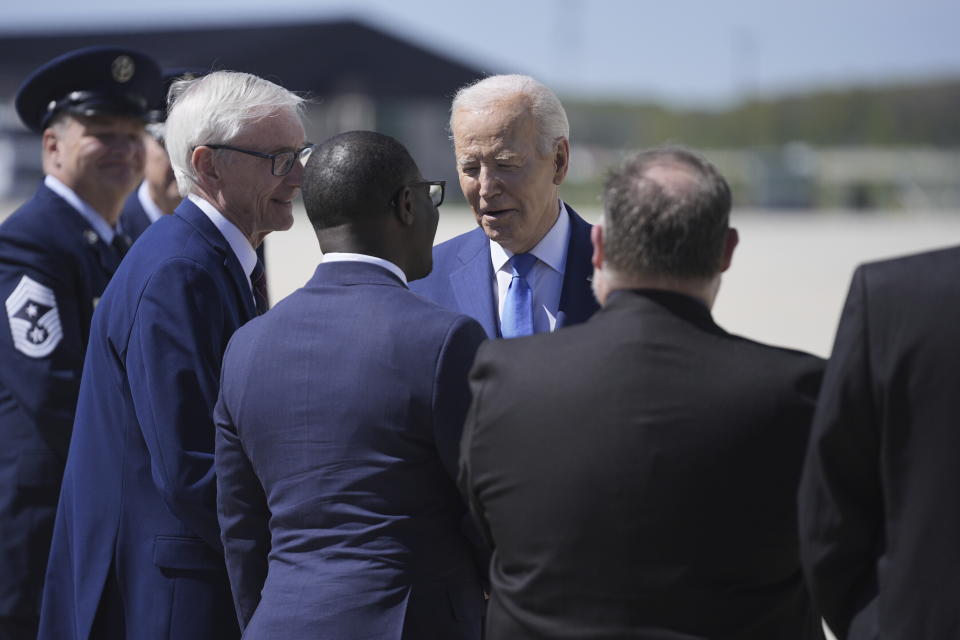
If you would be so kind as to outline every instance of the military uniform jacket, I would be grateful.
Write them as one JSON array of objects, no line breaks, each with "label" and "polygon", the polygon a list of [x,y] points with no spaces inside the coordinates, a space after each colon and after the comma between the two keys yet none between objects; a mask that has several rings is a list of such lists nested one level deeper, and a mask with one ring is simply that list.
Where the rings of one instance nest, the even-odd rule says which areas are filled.
[{"label": "military uniform jacket", "polygon": [[128,235],[133,242],[142,234],[151,223],[151,221],[140,200],[138,188],[131,193],[128,197],[121,212],[120,221],[121,227],[124,233]]},{"label": "military uniform jacket", "polygon": [[[433,270],[427,277],[410,283],[411,290],[445,308],[469,315],[481,324],[489,337],[496,338],[501,336],[496,302],[493,293],[494,275],[489,246],[489,241],[482,228],[478,227],[434,247],[433,255]],[[592,246],[590,238],[591,225],[582,219],[570,206],[566,205],[570,218],[570,229],[566,262],[557,317],[557,328],[585,322],[599,307],[591,288],[592,266]]]},{"label": "military uniform jacket", "polygon": [[249,282],[227,241],[200,209],[187,199],[174,213],[151,225],[127,255],[96,310],[84,369],[69,459],[66,466],[43,597],[40,638],[63,640],[90,637],[98,606],[110,613],[95,638],[234,639],[238,633],[223,560],[215,507],[213,407],[216,401],[222,355],[233,332],[256,313]]},{"label": "military uniform jacket", "polygon": [[119,263],[121,257],[101,239],[78,211],[42,183],[34,196],[0,225],[0,299],[5,303],[0,330],[0,530],[0,616],[36,616],[62,471],[67,453],[87,339],[94,307]]}]

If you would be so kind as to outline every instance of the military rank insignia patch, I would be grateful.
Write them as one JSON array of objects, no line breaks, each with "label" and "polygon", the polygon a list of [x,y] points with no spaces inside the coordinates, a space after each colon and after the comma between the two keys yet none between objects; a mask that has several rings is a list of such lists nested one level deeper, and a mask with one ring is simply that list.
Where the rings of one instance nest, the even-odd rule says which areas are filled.
[{"label": "military rank insignia patch", "polygon": [[29,357],[40,358],[47,356],[56,348],[63,336],[61,323],[53,291],[49,288],[24,275],[18,285],[5,302],[10,327],[15,348]]}]

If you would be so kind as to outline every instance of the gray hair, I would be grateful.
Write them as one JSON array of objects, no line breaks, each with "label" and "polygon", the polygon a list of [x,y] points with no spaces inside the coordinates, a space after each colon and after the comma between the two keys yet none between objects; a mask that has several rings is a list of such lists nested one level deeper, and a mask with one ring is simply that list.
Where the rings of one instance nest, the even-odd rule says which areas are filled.
[{"label": "gray hair", "polygon": [[[679,147],[662,147],[633,154],[609,174],[604,188],[604,263],[615,273],[626,276],[637,275],[692,279],[711,278],[721,271],[731,203],[731,194],[727,182],[711,163],[692,151]],[[648,178],[648,172],[655,167],[678,168],[690,177],[671,184]]]},{"label": "gray hair", "polygon": [[165,127],[165,142],[181,195],[186,196],[198,181],[190,160],[194,148],[206,144],[225,144],[236,138],[248,124],[286,109],[293,111],[302,121],[305,102],[303,98],[271,82],[250,74],[230,71],[218,71],[198,78],[185,78],[174,81],[168,94],[169,112]]},{"label": "gray hair", "polygon": [[538,151],[544,156],[551,154],[561,139],[569,139],[569,124],[565,110],[556,95],[547,87],[530,76],[513,74],[490,76],[460,89],[455,96],[451,105],[450,129],[452,133],[455,113],[461,110],[479,112],[492,110],[497,104],[519,98],[525,101],[530,112],[537,124],[539,136]]}]

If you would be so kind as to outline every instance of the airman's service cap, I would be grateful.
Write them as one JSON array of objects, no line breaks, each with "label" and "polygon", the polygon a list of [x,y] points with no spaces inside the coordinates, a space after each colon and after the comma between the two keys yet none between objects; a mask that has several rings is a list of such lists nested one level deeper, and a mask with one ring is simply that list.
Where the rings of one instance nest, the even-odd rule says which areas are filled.
[{"label": "airman's service cap", "polygon": [[151,110],[162,100],[163,82],[159,66],[145,54],[125,48],[98,46],[71,51],[48,62],[33,72],[22,84],[15,99],[17,113],[28,128],[36,132],[42,132],[56,115],[63,113],[82,115],[124,115],[148,121],[152,118]]}]

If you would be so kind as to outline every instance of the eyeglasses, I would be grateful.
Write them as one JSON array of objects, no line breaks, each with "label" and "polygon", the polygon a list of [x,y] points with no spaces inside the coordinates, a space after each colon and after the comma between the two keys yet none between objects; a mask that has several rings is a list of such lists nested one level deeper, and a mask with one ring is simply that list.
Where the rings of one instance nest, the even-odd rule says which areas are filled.
[{"label": "eyeglasses", "polygon": [[271,160],[272,164],[271,171],[272,175],[280,177],[287,175],[293,168],[294,164],[299,160],[302,164],[306,163],[315,146],[312,144],[308,144],[296,151],[285,151],[271,154],[239,148],[228,145],[218,144],[206,144],[201,146],[205,146],[211,149],[220,150],[229,150]]},{"label": "eyeglasses", "polygon": [[442,180],[440,181],[418,181],[407,183],[399,188],[391,200],[391,203],[396,202],[399,196],[405,188],[428,185],[429,187],[429,195],[434,206],[438,207],[444,202],[445,188],[446,181]]}]

